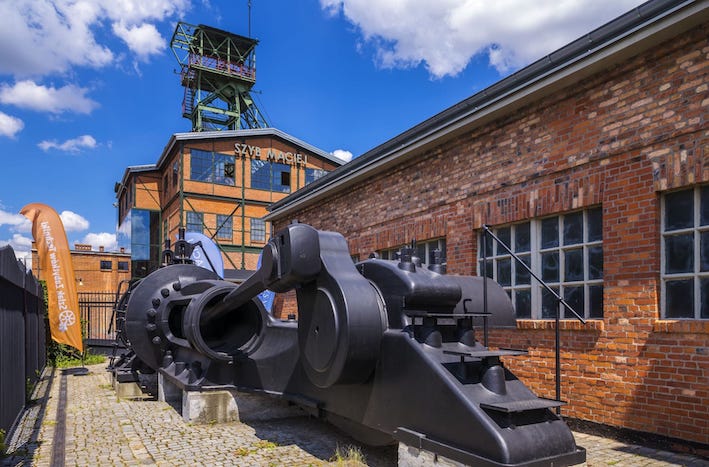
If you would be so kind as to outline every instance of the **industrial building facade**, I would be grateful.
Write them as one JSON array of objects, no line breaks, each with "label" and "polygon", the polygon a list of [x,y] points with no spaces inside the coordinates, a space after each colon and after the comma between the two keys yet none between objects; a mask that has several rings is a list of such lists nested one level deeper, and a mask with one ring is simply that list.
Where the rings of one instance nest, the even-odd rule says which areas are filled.
[{"label": "industrial building facade", "polygon": [[[562,399],[568,401],[563,414],[573,418],[678,439],[707,449],[709,442],[709,126],[709,1],[651,1],[366,153],[305,188],[274,204],[267,218],[278,229],[295,219],[321,229],[342,232],[354,258],[366,259],[373,251],[388,259],[395,250],[415,238],[423,263],[428,263],[435,249],[442,250],[449,274],[483,275],[484,270],[508,291],[518,317],[516,329],[491,329],[490,344],[495,347],[528,349],[528,356],[505,359],[505,364],[540,396],[554,397],[554,316],[559,303],[489,236],[483,256],[482,232],[484,224],[588,321],[585,325],[564,312],[561,323]],[[277,300],[276,315],[292,312],[293,302],[287,299]]]},{"label": "industrial building facade", "polygon": [[179,228],[203,234],[215,241],[221,250],[227,277],[238,281],[255,269],[259,255],[271,232],[262,218],[267,212],[266,206],[311,183],[342,164],[340,160],[277,129],[257,129],[178,133],[172,136],[156,164],[127,167],[121,182],[115,185],[119,217],[118,240],[120,245],[130,250],[134,277],[143,277],[158,267],[165,240],[176,241]]}]

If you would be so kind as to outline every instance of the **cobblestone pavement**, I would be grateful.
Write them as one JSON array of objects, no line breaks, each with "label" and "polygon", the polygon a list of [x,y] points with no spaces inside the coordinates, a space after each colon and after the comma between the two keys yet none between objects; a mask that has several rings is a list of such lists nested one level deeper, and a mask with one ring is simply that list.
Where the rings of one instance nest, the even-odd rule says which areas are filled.
[{"label": "cobblestone pavement", "polygon": [[[2,466],[123,466],[146,465],[171,466],[188,465],[229,466],[315,466],[335,464],[335,451],[353,446],[359,449],[368,466],[396,466],[396,447],[374,448],[362,446],[326,423],[304,416],[261,422],[196,425],[186,423],[170,405],[148,398],[130,400],[117,398],[103,365],[90,366],[87,376],[63,375],[60,370],[48,369],[35,390],[33,403],[25,411],[18,426],[8,439],[8,456],[1,460]],[[587,466],[709,466],[709,462],[686,455],[665,452],[582,433],[576,433],[577,443],[588,450]],[[65,424],[57,419],[62,383],[66,387]]]}]

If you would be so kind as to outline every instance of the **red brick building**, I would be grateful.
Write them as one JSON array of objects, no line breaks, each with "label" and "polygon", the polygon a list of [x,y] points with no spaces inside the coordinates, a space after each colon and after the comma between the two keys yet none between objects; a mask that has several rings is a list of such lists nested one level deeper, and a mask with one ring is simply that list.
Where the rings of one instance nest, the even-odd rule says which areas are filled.
[{"label": "red brick building", "polygon": [[[387,258],[393,250],[415,238],[425,263],[434,248],[444,249],[449,274],[482,274],[481,228],[486,224],[588,320],[585,326],[565,313],[561,322],[562,398],[570,403],[563,411],[568,417],[709,445],[709,50],[709,1],[651,1],[401,134],[275,204],[267,217],[277,230],[294,218],[320,229],[339,231],[347,238],[352,255],[363,259],[375,250]],[[507,289],[518,314],[517,329],[491,330],[491,346],[529,349],[528,357],[510,359],[505,363],[539,395],[554,398],[554,300],[498,246],[490,242],[487,272]],[[293,305],[285,300],[281,313]]]}]

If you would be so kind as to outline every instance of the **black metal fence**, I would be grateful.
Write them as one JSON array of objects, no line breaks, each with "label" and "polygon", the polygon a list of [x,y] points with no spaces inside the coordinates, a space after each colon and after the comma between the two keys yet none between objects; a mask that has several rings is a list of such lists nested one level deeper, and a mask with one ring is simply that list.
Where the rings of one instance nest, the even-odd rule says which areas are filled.
[{"label": "black metal fence", "polygon": [[17,261],[11,246],[0,247],[0,429],[7,431],[12,427],[25,405],[28,387],[34,386],[46,364],[46,338],[45,307],[42,287],[29,271]]},{"label": "black metal fence", "polygon": [[115,323],[112,324],[113,314],[113,309],[115,302],[115,294],[110,292],[82,292],[78,294],[79,307],[81,314],[82,323],[85,331],[84,339],[88,346],[101,345],[107,345],[111,344],[115,341],[116,329]]}]

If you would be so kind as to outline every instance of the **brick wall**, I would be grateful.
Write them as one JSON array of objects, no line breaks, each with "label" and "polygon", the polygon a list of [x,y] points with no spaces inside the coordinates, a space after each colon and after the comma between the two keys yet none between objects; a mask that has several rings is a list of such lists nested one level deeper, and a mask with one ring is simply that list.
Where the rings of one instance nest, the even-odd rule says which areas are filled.
[{"label": "brick wall", "polygon": [[[352,253],[364,258],[374,250],[396,247],[413,239],[446,238],[449,274],[475,274],[478,230],[485,223],[497,225],[599,205],[603,213],[604,284],[604,319],[591,321],[585,327],[573,322],[562,322],[562,398],[570,402],[564,414],[586,420],[709,444],[709,320],[668,321],[660,319],[660,200],[662,191],[709,181],[709,131],[707,121],[709,106],[709,27],[703,26],[503,118],[452,139],[442,139],[437,146],[422,154],[411,154],[403,163],[348,190],[290,216],[321,229],[339,231],[346,236]],[[492,346],[527,348],[530,356],[507,361],[508,366],[540,396],[554,397],[554,323],[542,320],[519,320],[517,330],[491,332]],[[294,309],[292,299],[280,297],[276,313],[284,315]],[[275,225],[275,230],[289,222],[284,218]]]}]

